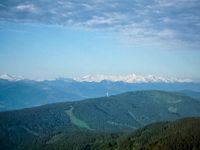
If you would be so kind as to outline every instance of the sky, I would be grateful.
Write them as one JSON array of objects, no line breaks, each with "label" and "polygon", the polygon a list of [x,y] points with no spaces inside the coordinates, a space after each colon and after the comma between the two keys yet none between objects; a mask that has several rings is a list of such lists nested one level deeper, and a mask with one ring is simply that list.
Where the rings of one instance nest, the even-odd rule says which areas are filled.
[{"label": "sky", "polygon": [[150,75],[183,78],[200,79],[200,0],[106,0],[10,0],[0,0],[0,74],[7,73],[35,79],[46,79],[60,77],[71,77],[82,76],[88,74],[101,74],[124,75],[134,73],[142,75]]}]

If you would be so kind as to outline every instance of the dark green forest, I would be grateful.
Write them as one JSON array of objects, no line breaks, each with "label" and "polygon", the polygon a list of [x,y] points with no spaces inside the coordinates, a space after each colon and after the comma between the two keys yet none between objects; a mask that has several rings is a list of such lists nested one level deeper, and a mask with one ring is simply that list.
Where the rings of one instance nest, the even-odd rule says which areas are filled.
[{"label": "dark green forest", "polygon": [[174,92],[154,91],[138,91],[136,92],[129,92],[113,96],[87,99],[82,101],[59,103],[52,104],[19,110],[2,112],[0,114],[0,149],[7,150],[60,150],[112,150],[147,149],[199,149],[200,134],[200,104],[199,100]]}]

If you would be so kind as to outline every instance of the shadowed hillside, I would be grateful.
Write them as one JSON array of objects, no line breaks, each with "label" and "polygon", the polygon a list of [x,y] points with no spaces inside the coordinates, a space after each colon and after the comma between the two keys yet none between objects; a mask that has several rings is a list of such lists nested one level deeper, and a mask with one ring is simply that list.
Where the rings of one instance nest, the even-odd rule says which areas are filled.
[{"label": "shadowed hillside", "polygon": [[119,150],[130,150],[134,149],[143,150],[160,150],[158,149],[167,150],[178,150],[176,149],[185,150],[199,150],[200,148],[200,118],[188,118],[180,120],[173,122],[162,122],[149,125],[143,128],[138,130],[131,135],[130,135],[124,140],[120,146]]},{"label": "shadowed hillside", "polygon": [[[110,146],[117,146],[117,142],[112,141],[122,133],[130,133],[148,124],[159,121],[174,120],[185,117],[200,116],[200,102],[192,98],[171,92],[155,91],[140,91],[138,92],[130,92],[114,96],[97,98],[74,102],[58,103],[33,108],[14,111],[2,112],[0,114],[0,148],[7,149],[31,149],[33,145],[34,149],[46,148],[50,150],[49,146],[54,145],[58,143],[62,145],[63,138],[69,144],[78,141],[73,141],[73,139],[77,139],[76,135],[80,138],[79,142],[88,143],[88,140],[101,146],[107,138],[112,132],[112,137],[107,141],[111,140]],[[85,144],[77,144],[78,147]],[[96,141],[97,137],[101,139]]]}]

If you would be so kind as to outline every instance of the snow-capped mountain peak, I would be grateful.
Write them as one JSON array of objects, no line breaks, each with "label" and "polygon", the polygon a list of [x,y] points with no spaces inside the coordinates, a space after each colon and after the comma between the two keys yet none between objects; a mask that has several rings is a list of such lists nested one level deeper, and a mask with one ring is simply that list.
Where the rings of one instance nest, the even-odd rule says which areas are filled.
[{"label": "snow-capped mountain peak", "polygon": [[81,82],[100,82],[104,80],[112,81],[113,82],[117,82],[119,81],[129,83],[147,83],[152,82],[150,83],[162,82],[166,83],[181,82],[192,82],[192,80],[190,79],[182,79],[170,78],[166,78],[159,76],[155,76],[151,75],[145,76],[133,74],[125,75],[90,75],[92,74],[81,77],[74,78],[74,80]]},{"label": "snow-capped mountain peak", "polygon": [[[70,78],[62,78],[48,79],[48,81],[58,80],[62,80],[67,82],[71,82],[75,81],[80,82],[100,82],[105,80],[113,82],[117,82],[136,83],[176,83],[174,82],[181,83],[192,82],[194,81],[190,79],[186,79],[168,78],[159,76],[149,75],[145,76],[139,75],[134,74],[122,75],[112,75],[98,74],[94,75],[90,74],[82,77]],[[0,79],[5,80],[12,81],[29,80],[41,82],[46,80],[41,80],[29,79],[14,75],[5,74],[1,74],[3,75],[0,75]]]},{"label": "snow-capped mountain peak", "polygon": [[17,81],[25,79],[24,78],[19,76],[6,74],[2,74],[1,76],[0,74],[0,79],[4,80],[13,81]]}]

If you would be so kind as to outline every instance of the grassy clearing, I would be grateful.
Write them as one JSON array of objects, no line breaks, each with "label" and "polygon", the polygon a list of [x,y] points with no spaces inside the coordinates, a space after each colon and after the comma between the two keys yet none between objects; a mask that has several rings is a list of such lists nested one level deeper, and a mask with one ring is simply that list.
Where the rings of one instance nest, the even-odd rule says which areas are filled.
[{"label": "grassy clearing", "polygon": [[82,120],[81,120],[74,115],[73,112],[74,107],[72,105],[71,108],[69,110],[65,110],[65,111],[68,115],[69,116],[72,123],[77,126],[81,128],[85,128],[89,130],[94,130],[92,129],[91,129],[87,123]]}]

